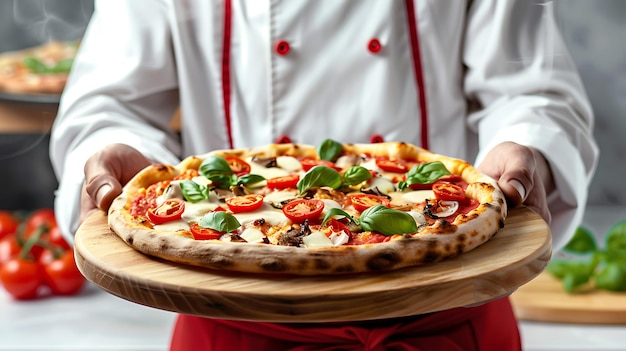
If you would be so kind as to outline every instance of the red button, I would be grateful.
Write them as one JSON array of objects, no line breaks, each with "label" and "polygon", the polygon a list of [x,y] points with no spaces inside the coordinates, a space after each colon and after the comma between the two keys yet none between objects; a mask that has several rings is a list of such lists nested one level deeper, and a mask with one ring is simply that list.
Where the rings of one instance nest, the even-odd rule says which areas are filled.
[{"label": "red button", "polygon": [[370,143],[380,143],[384,142],[384,138],[381,135],[377,134],[373,134],[370,139]]},{"label": "red button", "polygon": [[283,41],[278,41],[275,46],[275,49],[278,54],[282,56],[286,55],[289,53],[290,49],[289,43],[287,41],[281,40]]},{"label": "red button", "polygon": [[286,135],[285,135],[278,137],[276,140],[276,144],[287,144],[292,143],[291,139]]},{"label": "red button", "polygon": [[379,52],[382,48],[380,41],[376,38],[374,38],[370,40],[368,44],[368,49],[370,52],[375,54]]}]

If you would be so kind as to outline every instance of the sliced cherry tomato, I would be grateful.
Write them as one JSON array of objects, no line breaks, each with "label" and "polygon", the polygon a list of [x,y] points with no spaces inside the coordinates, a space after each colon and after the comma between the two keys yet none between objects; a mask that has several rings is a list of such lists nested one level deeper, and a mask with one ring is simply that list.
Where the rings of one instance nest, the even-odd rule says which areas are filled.
[{"label": "sliced cherry tomato", "polygon": [[335,170],[339,170],[333,162],[326,160],[321,160],[306,158],[300,160],[301,165],[304,171],[307,171],[316,166],[320,165],[335,169]]},{"label": "sliced cherry tomato", "polygon": [[277,189],[296,188],[298,182],[300,178],[298,174],[293,174],[293,175],[271,178],[267,180],[267,187],[271,189]]},{"label": "sliced cherry tomato", "polygon": [[466,198],[464,190],[460,186],[455,184],[442,181],[438,181],[433,184],[432,189],[435,196],[438,200],[443,200],[465,202]]},{"label": "sliced cherry tomato", "polygon": [[258,209],[262,206],[263,202],[263,195],[257,194],[247,194],[249,195],[237,196],[226,199],[226,203],[231,211],[234,213],[246,212],[250,212]]},{"label": "sliced cherry tomato", "polygon": [[7,292],[14,298],[20,300],[32,299],[37,297],[38,291],[43,282],[43,271],[41,266],[38,262],[23,260],[17,257],[15,257],[0,267],[0,281]]},{"label": "sliced cherry tomato", "polygon": [[383,158],[376,158],[376,165],[381,169],[386,172],[399,173],[404,173],[408,172],[409,168],[408,164],[404,161],[400,160],[394,160]]},{"label": "sliced cherry tomato", "polygon": [[293,222],[297,223],[301,223],[307,220],[315,220],[319,218],[324,208],[324,202],[320,200],[316,199],[297,199],[289,202],[283,206],[282,210],[286,217],[290,219]]},{"label": "sliced cherry tomato", "polygon": [[332,232],[338,233],[343,231],[343,232],[349,236],[353,235],[352,234],[350,230],[347,226],[347,225],[340,221],[340,220],[333,218],[332,218],[327,222],[327,226],[331,229]]},{"label": "sliced cherry tomato", "polygon": [[446,175],[439,178],[436,182],[443,182],[452,183],[457,185],[464,189],[466,189],[468,185],[467,181],[466,181],[461,177],[457,175],[449,174],[451,175]]},{"label": "sliced cherry tomato", "polygon": [[386,207],[390,207],[390,200],[384,197],[370,194],[356,194],[354,195],[350,195],[349,199],[351,203],[358,212],[362,212],[367,209],[373,206],[378,205],[382,205]]},{"label": "sliced cherry tomato", "polygon": [[235,175],[240,176],[242,176],[250,173],[251,169],[251,166],[247,162],[240,158],[233,156],[229,156],[225,157],[225,159],[228,163],[231,169]]},{"label": "sliced cherry tomato", "polygon": [[147,215],[151,222],[158,225],[167,222],[179,219],[182,215],[185,208],[185,204],[183,200],[176,198],[166,200],[155,208],[151,208],[147,210]]},{"label": "sliced cherry tomato", "polygon": [[0,210],[0,239],[8,235],[15,233],[19,224],[19,222],[10,211]]},{"label": "sliced cherry tomato", "polygon": [[382,234],[371,232],[366,232],[364,233],[359,233],[352,236],[350,241],[348,241],[347,245],[358,245],[371,244],[380,243],[386,241],[390,238]]},{"label": "sliced cherry tomato", "polygon": [[43,266],[43,274],[44,280],[54,294],[59,295],[74,295],[81,291],[86,282],[76,265],[73,250],[67,250],[59,257],[54,259]]},{"label": "sliced cherry tomato", "polygon": [[224,233],[215,230],[210,228],[203,227],[196,223],[195,223],[190,226],[190,230],[195,240],[219,240]]}]

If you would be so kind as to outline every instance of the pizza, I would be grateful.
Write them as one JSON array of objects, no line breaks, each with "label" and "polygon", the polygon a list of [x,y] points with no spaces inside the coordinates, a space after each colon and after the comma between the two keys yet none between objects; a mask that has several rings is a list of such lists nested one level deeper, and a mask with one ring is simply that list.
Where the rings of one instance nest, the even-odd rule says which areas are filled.
[{"label": "pizza", "polygon": [[61,94],[65,86],[78,46],[78,42],[52,41],[42,45],[0,54],[0,91],[13,94]]},{"label": "pizza", "polygon": [[213,151],[203,155],[188,157],[177,165],[153,164],[144,169],[125,185],[122,194],[113,201],[108,213],[109,227],[127,244],[144,254],[179,263],[224,271],[271,274],[324,275],[380,272],[433,263],[468,252],[486,242],[503,227],[507,211],[506,201],[496,182],[462,160],[440,155],[407,143],[387,142],[368,144],[344,144],[328,139],[316,146],[297,144],[275,144],[259,147]]}]

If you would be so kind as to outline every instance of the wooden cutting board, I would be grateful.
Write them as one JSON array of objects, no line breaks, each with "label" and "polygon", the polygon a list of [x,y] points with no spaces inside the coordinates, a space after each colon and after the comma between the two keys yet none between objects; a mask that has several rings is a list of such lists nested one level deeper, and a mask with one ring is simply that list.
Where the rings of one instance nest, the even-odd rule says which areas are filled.
[{"label": "wooden cutting board", "polygon": [[544,268],[551,256],[551,236],[547,225],[542,219],[527,208],[519,208],[511,210],[504,228],[493,239],[468,253],[442,262],[384,273],[317,277],[276,276],[230,273],[177,264],[144,255],[131,248],[109,229],[105,213],[95,212],[79,229],[75,237],[75,250],[78,267],[89,280],[110,293],[133,302],[165,310],[188,314],[228,319],[281,322],[323,322],[364,320],[405,316],[432,312],[484,302],[495,297],[511,294],[516,289],[538,275]]},{"label": "wooden cutting board", "polygon": [[544,272],[527,284],[521,287],[510,297],[516,314],[519,319],[533,321],[568,323],[595,324],[626,324],[626,293],[616,293],[591,289],[584,289],[575,294],[567,294],[563,289],[561,282],[552,276],[548,272]]}]

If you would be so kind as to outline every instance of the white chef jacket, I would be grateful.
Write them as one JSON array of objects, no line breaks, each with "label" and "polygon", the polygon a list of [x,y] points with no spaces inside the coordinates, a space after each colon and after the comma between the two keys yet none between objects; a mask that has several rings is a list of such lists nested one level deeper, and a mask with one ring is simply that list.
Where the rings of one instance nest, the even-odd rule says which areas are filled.
[{"label": "white chef jacket", "polygon": [[[80,190],[84,179],[83,168],[86,159],[108,143],[126,143],[157,162],[174,163],[188,155],[205,153],[210,150],[265,145],[285,135],[293,142],[315,145],[327,138],[350,143],[367,143],[377,134],[387,141],[403,141],[426,147],[438,153],[477,162],[497,143],[511,141],[537,148],[546,156],[554,174],[557,190],[550,198],[554,244],[558,249],[579,224],[587,200],[587,188],[597,162],[597,148],[592,137],[593,114],[578,75],[555,24],[552,2],[518,1],[474,1],[408,0],[404,1],[266,0],[107,0],[97,2],[60,105],[51,138],[51,159],[60,183],[55,204],[59,224],[65,233],[74,233],[78,227]],[[183,116],[180,136],[167,128],[172,116],[179,105]]]}]

